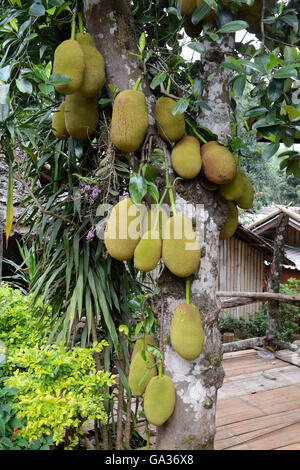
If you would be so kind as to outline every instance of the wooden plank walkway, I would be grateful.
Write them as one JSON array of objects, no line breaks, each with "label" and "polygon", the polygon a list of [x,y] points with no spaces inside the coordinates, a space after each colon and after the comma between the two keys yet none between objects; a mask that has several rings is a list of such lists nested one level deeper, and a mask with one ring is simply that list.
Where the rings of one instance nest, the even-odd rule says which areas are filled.
[{"label": "wooden plank walkway", "polygon": [[[224,354],[223,364],[225,371],[225,377],[223,386],[218,393],[216,423],[217,421],[217,430],[215,442],[215,450],[227,449],[234,450],[300,450],[300,367],[278,359],[264,359],[257,355],[255,349]],[[262,371],[277,379],[272,380],[263,376]]]}]

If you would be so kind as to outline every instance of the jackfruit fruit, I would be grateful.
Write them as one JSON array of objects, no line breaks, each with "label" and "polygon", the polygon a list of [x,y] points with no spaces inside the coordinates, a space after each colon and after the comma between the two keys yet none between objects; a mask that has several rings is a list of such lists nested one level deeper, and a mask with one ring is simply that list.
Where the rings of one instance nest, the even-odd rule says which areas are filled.
[{"label": "jackfruit fruit", "polygon": [[243,192],[243,179],[241,174],[242,173],[238,171],[236,175],[230,183],[223,185],[222,184],[219,188],[219,192],[224,199],[231,201],[235,200],[242,196]]},{"label": "jackfruit fruit", "polygon": [[65,121],[65,102],[62,102],[59,107],[57,111],[53,114],[52,123],[52,130],[55,136],[59,139],[64,140],[68,138],[69,134],[66,128]]},{"label": "jackfruit fruit", "polygon": [[[245,3],[238,6],[238,11],[237,15],[238,19],[246,21],[249,25],[248,31],[252,33],[257,34],[261,33],[261,21],[263,5],[263,0],[252,0],[249,5]],[[265,7],[273,4],[273,0],[265,0]],[[267,8],[265,12],[265,17],[269,16]]]},{"label": "jackfruit fruit", "polygon": [[227,239],[231,237],[232,237],[236,230],[238,225],[238,210],[235,203],[231,201],[226,201],[227,207],[228,207],[227,218],[220,232],[220,239],[223,240]]},{"label": "jackfruit fruit", "polygon": [[172,111],[177,102],[173,99],[168,97],[161,97],[156,101],[155,113],[155,117],[157,124],[158,130],[160,135],[165,141],[174,142],[178,141],[184,136],[185,130],[185,122],[183,113],[177,114],[173,117]]},{"label": "jackfruit fruit", "polygon": [[143,395],[144,391],[148,384],[151,379],[156,376],[157,372],[154,357],[147,351],[145,351],[147,361],[145,361],[141,353],[136,353],[129,366],[128,384],[132,394],[138,397]]},{"label": "jackfruit fruit", "polygon": [[199,265],[201,252],[198,240],[192,226],[192,222],[190,218],[184,215],[176,215],[168,219],[164,230],[162,250],[162,258],[167,268],[175,275],[182,278],[192,275],[197,269]]},{"label": "jackfruit fruit", "polygon": [[173,148],[171,155],[171,159],[172,165],[177,174],[183,178],[188,179],[192,179],[196,177],[200,172],[202,163],[200,149],[200,143],[195,137],[191,136],[184,136]]},{"label": "jackfruit fruit", "polygon": [[82,50],[85,64],[83,75],[83,80],[79,90],[78,90],[81,95],[88,98],[98,95],[101,91],[104,85],[105,81],[105,72],[104,61],[103,57],[97,49],[94,40],[91,35],[87,33],[85,34],[78,33],[76,36],[76,40],[79,44]]},{"label": "jackfruit fruit", "polygon": [[[152,204],[151,209],[148,209],[143,220],[142,227],[142,235],[143,235],[148,231],[154,229],[154,226],[156,222],[156,218],[158,209],[157,206],[153,205]],[[159,235],[161,239],[162,239],[164,227],[168,219],[168,216],[165,210],[161,207],[159,209],[160,214],[159,215],[159,219],[158,223],[155,228],[159,231]]]},{"label": "jackfruit fruit", "polygon": [[79,43],[75,40],[70,39],[62,42],[56,49],[54,55],[53,69],[52,74],[65,74],[72,80],[70,83],[58,85],[54,85],[56,90],[60,93],[66,95],[72,94],[78,90],[79,90],[83,80],[84,66],[84,56]]},{"label": "jackfruit fruit", "polygon": [[[184,16],[188,17],[192,16],[193,13],[197,6],[197,4],[196,0],[182,0],[181,9],[181,15]],[[176,4],[177,3],[178,5],[179,0],[177,0]]]},{"label": "jackfruit fruit", "polygon": [[111,135],[114,145],[120,150],[124,152],[134,152],[141,146],[149,125],[147,106],[145,97],[142,92],[134,90],[124,90],[118,94],[114,102],[111,125]]},{"label": "jackfruit fruit", "polygon": [[85,98],[77,92],[66,96],[65,105],[65,122],[67,130],[71,136],[79,140],[84,140],[91,136],[95,131],[99,120],[98,111],[98,101],[97,97]]},{"label": "jackfruit fruit", "polygon": [[139,338],[135,343],[133,351],[131,356],[131,360],[133,360],[134,356],[139,352],[142,350],[142,345],[144,340],[144,348],[147,352],[147,346],[148,344],[151,345],[158,347],[158,343],[157,339],[153,336],[149,334],[146,334],[144,338]]},{"label": "jackfruit fruit", "polygon": [[134,255],[134,251],[140,239],[141,233],[141,221],[144,214],[141,207],[137,207],[129,197],[119,202],[113,209],[106,225],[104,236],[104,241],[106,248],[111,256],[120,261],[130,260]]},{"label": "jackfruit fruit", "polygon": [[144,234],[135,249],[134,254],[134,260],[136,268],[146,273],[154,269],[157,265],[161,257],[161,253],[162,243],[158,230],[150,230]]},{"label": "jackfruit fruit", "polygon": [[146,388],[144,399],[144,411],[147,419],[152,425],[160,426],[170,418],[175,408],[176,394],[174,384],[170,377],[164,375],[160,377],[156,376],[151,379]]},{"label": "jackfruit fruit", "polygon": [[243,209],[249,209],[252,207],[254,196],[252,185],[249,179],[245,174],[244,172],[240,172],[241,177],[242,181],[243,192],[241,196],[240,197],[236,199],[236,202],[239,207]]},{"label": "jackfruit fruit", "polygon": [[201,174],[200,177],[200,182],[203,187],[207,190],[210,191],[215,191],[219,189],[219,186],[214,183],[211,182],[207,180],[203,174]]},{"label": "jackfruit fruit", "polygon": [[170,333],[170,338],[173,349],[182,357],[187,360],[194,360],[199,356],[202,350],[204,342],[204,333],[200,313],[198,309],[195,305],[182,303],[176,308],[172,319]]},{"label": "jackfruit fruit", "polygon": [[237,172],[237,167],[236,162],[231,152],[226,148],[216,143],[210,143],[204,144],[201,148],[202,162],[202,166],[205,177],[210,181],[217,184],[226,184],[232,181],[235,176]]}]

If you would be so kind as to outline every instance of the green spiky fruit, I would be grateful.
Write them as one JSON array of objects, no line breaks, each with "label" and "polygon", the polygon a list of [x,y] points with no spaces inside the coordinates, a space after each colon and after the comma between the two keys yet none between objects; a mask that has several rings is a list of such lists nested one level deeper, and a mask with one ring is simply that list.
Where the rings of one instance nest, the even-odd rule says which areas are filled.
[{"label": "green spiky fruit", "polygon": [[170,377],[164,375],[160,377],[158,376],[152,378],[146,388],[144,399],[144,409],[147,420],[152,424],[156,426],[160,426],[166,422],[172,415],[175,407],[176,398],[175,387]]},{"label": "green spiky fruit", "polygon": [[222,185],[219,188],[219,192],[223,198],[229,201],[237,200],[238,198],[242,196],[243,192],[243,178],[241,172],[238,171],[236,175],[230,183]]},{"label": "green spiky fruit", "polygon": [[143,341],[144,339],[144,349],[147,350],[147,346],[148,344],[151,345],[158,347],[158,343],[157,339],[153,336],[148,334],[146,334],[144,338],[139,338],[135,343],[133,351],[131,356],[131,360],[133,360],[134,356],[139,352],[142,350]]},{"label": "green spiky fruit", "polygon": [[177,215],[168,219],[164,230],[162,250],[162,258],[167,268],[175,275],[179,277],[184,278],[194,274],[198,267],[199,266],[201,253],[200,246],[192,226],[192,222],[189,217],[182,215]]},{"label": "green spiky fruit", "polygon": [[62,94],[67,95],[72,94],[79,90],[83,81],[84,65],[84,56],[79,43],[75,40],[70,39],[62,42],[56,49],[54,55],[53,69],[52,74],[65,74],[72,80],[70,83],[58,85],[54,85],[57,91]]},{"label": "green spiky fruit", "polygon": [[138,351],[134,356],[131,361],[129,371],[128,380],[128,384],[133,395],[137,396],[141,396],[144,392],[149,382],[152,378],[156,376],[157,372],[155,365],[154,367],[155,361],[154,356],[147,351],[145,351],[146,361],[144,359],[140,351]]},{"label": "green spiky fruit", "polygon": [[216,184],[226,184],[232,181],[235,176],[237,172],[237,167],[236,162],[232,154],[228,149],[223,146],[216,143],[209,143],[205,144],[201,147],[202,163],[203,171],[206,178],[210,181]]},{"label": "green spiky fruit", "polygon": [[78,33],[76,36],[76,40],[79,44],[82,50],[85,64],[83,75],[83,80],[80,89],[78,90],[81,95],[87,98],[90,98],[94,96],[99,95],[104,85],[105,81],[105,68],[104,61],[103,57],[97,49],[94,41],[91,35],[87,33],[85,34]]},{"label": "green spiky fruit", "polygon": [[66,128],[65,121],[65,102],[62,102],[56,112],[54,112],[52,120],[52,130],[55,136],[59,139],[64,140],[68,138],[69,134]]},{"label": "green spiky fruit", "polygon": [[184,136],[173,148],[171,155],[171,159],[172,165],[177,174],[183,178],[188,179],[192,179],[196,177],[199,173],[201,169],[202,160],[201,159],[200,146],[199,142],[195,137],[191,136]]},{"label": "green spiky fruit", "polygon": [[199,356],[203,348],[204,340],[204,333],[200,313],[198,309],[195,305],[182,303],[175,310],[172,320],[170,332],[170,338],[173,349],[182,357],[187,360],[194,360]]},{"label": "green spiky fruit", "polygon": [[228,207],[227,218],[220,232],[220,239],[223,240],[231,238],[234,234],[237,228],[238,224],[238,210],[235,203],[231,201],[226,201],[227,207]]},{"label": "green spiky fruit", "polygon": [[146,273],[154,269],[157,265],[161,257],[161,253],[162,243],[158,230],[152,230],[145,233],[142,237],[135,249],[134,254],[134,260],[136,268]]},{"label": "green spiky fruit", "polygon": [[253,188],[251,183],[249,179],[245,174],[244,172],[240,172],[241,177],[242,181],[243,192],[241,196],[238,198],[236,200],[237,205],[241,208],[246,210],[251,208],[253,203],[254,195]]},{"label": "green spiky fruit", "polygon": [[77,92],[66,96],[65,105],[65,122],[67,130],[71,136],[79,140],[84,140],[90,137],[96,130],[99,118],[98,111],[98,101],[97,97],[89,98],[85,98]]},{"label": "green spiky fruit", "polygon": [[145,97],[142,92],[134,90],[124,90],[118,94],[114,102],[111,126],[111,135],[114,145],[120,150],[124,152],[134,152],[141,146],[149,125],[147,106]]},{"label": "green spiky fruit", "polygon": [[106,225],[104,237],[104,242],[107,250],[112,257],[120,261],[124,261],[133,258],[135,249],[140,240],[141,232],[141,221],[143,216],[142,209],[135,205],[129,197],[119,202],[113,209]]},{"label": "green spiky fruit", "polygon": [[176,101],[171,98],[167,97],[161,97],[156,101],[155,113],[155,117],[160,136],[166,141],[171,142],[176,142],[181,139],[184,135],[185,131],[185,122],[183,113],[177,114],[173,116],[172,112],[175,105],[176,105]]}]

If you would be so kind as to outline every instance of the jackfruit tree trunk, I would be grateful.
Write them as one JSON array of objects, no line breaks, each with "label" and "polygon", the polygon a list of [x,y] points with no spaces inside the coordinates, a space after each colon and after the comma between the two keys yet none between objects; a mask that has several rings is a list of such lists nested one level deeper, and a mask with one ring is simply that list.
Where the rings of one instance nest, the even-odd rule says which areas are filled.
[{"label": "jackfruit tree trunk", "polygon": [[[201,312],[206,336],[203,352],[196,361],[186,361],[176,354],[169,344],[161,341],[165,356],[164,372],[171,377],[175,385],[177,399],[174,413],[164,426],[158,428],[157,441],[157,449],[212,449],[214,441],[217,391],[223,383],[222,348],[220,334],[218,330],[218,316],[220,308],[216,298],[218,267],[219,235],[220,228],[225,221],[224,206],[215,193],[204,190],[198,181],[181,181],[176,184],[176,204],[183,203],[195,205],[202,204],[197,214],[202,219],[204,230],[204,239],[202,243],[202,252],[201,267],[193,279],[191,287],[191,302],[197,305]],[[141,75],[140,65],[137,57],[129,53],[137,51],[137,40],[128,2],[119,0],[84,0],[87,29],[94,37],[97,46],[105,59],[107,81],[122,90],[133,87],[136,81]],[[227,55],[232,55],[233,38],[225,36],[218,45],[206,44],[208,51],[203,61],[205,79],[206,99],[214,110],[212,115],[199,115],[199,125],[205,125],[213,130],[224,143],[230,131],[229,119],[230,101],[229,72],[219,66]],[[185,281],[172,276],[166,269],[161,278],[161,296],[158,301],[160,313],[161,340],[166,339],[169,335],[170,324],[173,312],[178,304],[185,301]],[[147,83],[143,82],[142,88],[148,101],[150,124],[153,124],[153,107],[154,99]]]},{"label": "jackfruit tree trunk", "polygon": [[[217,390],[222,386],[224,375],[222,364],[222,346],[220,333],[218,329],[218,319],[220,304],[216,297],[218,274],[219,240],[220,228],[224,222],[224,206],[216,193],[204,190],[198,182],[180,181],[176,186],[177,202],[191,204],[203,204],[203,208],[199,207],[199,215],[204,225],[198,234],[202,245],[202,254],[200,268],[192,280],[190,302],[195,304],[201,312],[205,335],[204,347],[200,356],[194,361],[183,360],[172,348],[169,343],[164,345],[165,363],[165,373],[172,378],[176,389],[176,406],[173,415],[163,426],[158,429],[157,449],[211,450],[214,446],[216,408],[217,398]],[[227,55],[231,55],[234,44],[232,36],[225,36],[219,44],[206,43],[206,53],[202,61],[204,76],[205,98],[213,110],[211,114],[205,113],[199,115],[197,124],[207,127],[217,134],[220,141],[225,143],[227,136],[230,132],[230,109],[231,89],[228,83],[231,74],[219,65]],[[160,284],[164,303],[161,325],[162,340],[168,337],[172,315],[177,305],[185,301],[185,283],[181,280],[175,279],[166,270]]]}]

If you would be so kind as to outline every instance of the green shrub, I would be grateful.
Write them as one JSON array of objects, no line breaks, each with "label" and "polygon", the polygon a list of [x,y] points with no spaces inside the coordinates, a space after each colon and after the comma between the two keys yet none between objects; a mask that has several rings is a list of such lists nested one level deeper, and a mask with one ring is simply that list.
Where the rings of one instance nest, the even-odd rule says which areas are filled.
[{"label": "green shrub", "polygon": [[104,340],[99,343],[95,343],[91,349],[75,347],[71,350],[58,345],[51,345],[18,350],[7,359],[14,367],[18,367],[13,376],[6,379],[6,385],[17,390],[13,397],[13,404],[18,419],[24,424],[20,431],[20,436],[26,438],[31,441],[53,435],[53,441],[57,445],[63,440],[65,431],[70,431],[71,438],[66,448],[72,448],[77,445],[79,436],[82,432],[82,427],[85,421],[97,419],[102,423],[107,423],[107,415],[104,408],[104,399],[109,397],[105,390],[113,384],[115,378],[109,372],[97,371],[95,366],[94,353],[100,353],[107,344]]},{"label": "green shrub", "polygon": [[[30,304],[32,296],[23,294],[20,290],[14,289],[7,284],[3,283],[0,286],[0,339],[4,344],[4,348],[7,352],[8,357],[14,355],[15,351],[21,348],[30,348],[42,344],[46,342],[45,334],[48,324],[48,316],[44,317],[42,321],[40,320],[41,316],[41,311],[38,307],[33,309]],[[50,315],[50,307],[48,312]]]}]

